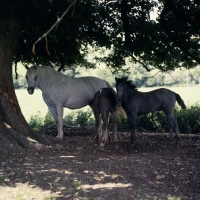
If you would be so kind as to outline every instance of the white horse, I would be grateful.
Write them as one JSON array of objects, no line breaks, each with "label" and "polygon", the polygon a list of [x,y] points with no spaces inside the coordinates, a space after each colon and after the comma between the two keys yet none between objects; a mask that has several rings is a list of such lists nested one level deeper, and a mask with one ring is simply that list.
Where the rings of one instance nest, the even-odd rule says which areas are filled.
[{"label": "white horse", "polygon": [[26,74],[26,78],[28,85],[28,90],[27,88],[29,94],[34,94],[34,89],[38,86],[42,91],[42,95],[44,100],[52,114],[55,120],[57,127],[58,134],[57,138],[63,139],[63,107],[71,109],[78,109],[88,105],[92,108],[92,103],[94,96],[96,92],[103,88],[111,87],[108,82],[99,78],[90,76],[77,78],[73,78],[63,74],[57,71],[50,67],[46,66],[33,66],[28,69]]}]

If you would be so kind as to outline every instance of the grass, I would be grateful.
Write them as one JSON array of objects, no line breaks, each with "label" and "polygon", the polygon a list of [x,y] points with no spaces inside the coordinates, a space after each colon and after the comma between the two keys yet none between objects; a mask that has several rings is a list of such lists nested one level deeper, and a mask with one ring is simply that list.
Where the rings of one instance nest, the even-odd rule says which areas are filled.
[{"label": "grass", "polygon": [[1,174],[0,177],[0,185],[2,185],[5,179]]},{"label": "grass", "polygon": [[[48,108],[43,99],[41,90],[37,89],[35,90],[33,95],[29,95],[26,89],[18,89],[20,90],[16,90],[15,89],[19,104],[24,115],[27,121],[29,121],[32,115],[37,115],[43,118],[45,117],[48,111]],[[192,105],[198,102],[200,102],[200,87],[196,86],[198,87],[171,87],[167,89],[169,89],[179,94],[180,94],[186,105]],[[64,116],[69,113],[76,112],[79,110],[72,110],[65,108],[64,111]],[[138,88],[139,91],[146,92],[152,90],[156,88]],[[85,107],[80,110],[87,110],[89,106]]]},{"label": "grass", "polygon": [[57,196],[56,195],[51,193],[51,191],[47,190],[46,191],[41,189],[38,187],[32,186],[32,188],[29,184],[25,183],[26,184],[20,183],[18,183],[14,186],[16,187],[0,187],[0,199],[3,200],[15,200],[13,199],[20,200],[35,199],[36,196],[37,198],[37,200],[53,200],[57,198]]}]

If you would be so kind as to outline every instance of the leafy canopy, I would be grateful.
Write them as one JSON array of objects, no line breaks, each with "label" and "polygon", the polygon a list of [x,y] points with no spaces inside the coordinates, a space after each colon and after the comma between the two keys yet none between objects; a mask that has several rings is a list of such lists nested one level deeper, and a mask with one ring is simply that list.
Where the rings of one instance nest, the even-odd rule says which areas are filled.
[{"label": "leafy canopy", "polygon": [[[200,6],[197,0],[160,0],[156,1],[150,0],[116,0],[112,1],[108,0],[93,0],[77,1],[75,5],[70,9],[56,29],[55,29],[48,34],[48,46],[51,56],[48,55],[45,46],[45,40],[43,40],[36,45],[36,56],[31,53],[33,43],[49,29],[74,0],[41,0],[2,0],[0,3],[0,18],[6,18],[13,16],[21,22],[21,35],[19,40],[14,62],[20,62],[30,64],[43,64],[63,67],[81,64],[87,67],[96,67],[85,59],[86,56],[90,51],[89,45],[95,49],[110,52],[96,59],[99,62],[104,62],[116,73],[126,65],[126,59],[129,58],[134,62],[139,63],[149,71],[153,68],[157,68],[163,71],[173,70],[180,67],[192,68],[200,64],[199,46],[200,24]],[[153,10],[157,11],[158,15],[156,20],[151,19],[150,15]]]}]

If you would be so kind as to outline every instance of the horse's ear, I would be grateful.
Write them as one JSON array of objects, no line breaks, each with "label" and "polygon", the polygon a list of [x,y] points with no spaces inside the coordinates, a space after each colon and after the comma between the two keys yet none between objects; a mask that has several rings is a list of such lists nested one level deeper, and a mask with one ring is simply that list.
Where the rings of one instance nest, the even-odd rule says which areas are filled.
[{"label": "horse's ear", "polygon": [[24,66],[28,71],[29,67],[28,65],[24,65]]},{"label": "horse's ear", "polygon": [[115,79],[116,83],[118,80],[118,78],[116,76]]},{"label": "horse's ear", "polygon": [[128,79],[128,77],[125,77],[125,81],[129,80]]}]

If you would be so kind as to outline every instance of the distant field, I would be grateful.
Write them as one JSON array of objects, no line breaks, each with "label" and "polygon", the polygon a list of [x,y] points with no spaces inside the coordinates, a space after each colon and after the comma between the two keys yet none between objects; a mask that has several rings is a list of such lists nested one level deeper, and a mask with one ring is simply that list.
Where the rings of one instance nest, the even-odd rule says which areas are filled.
[{"label": "distant field", "polygon": [[[37,115],[37,114],[43,117],[47,114],[48,110],[47,106],[43,100],[41,90],[37,89],[38,90],[35,90],[33,95],[29,95],[26,89],[19,89],[19,90],[15,90],[18,100],[19,104],[24,115],[27,121],[29,121],[30,117],[33,115]],[[180,94],[186,105],[191,105],[196,103],[200,103],[200,87],[171,87],[167,89],[169,89],[175,92]],[[152,90],[156,88],[140,88],[137,90],[145,92]],[[78,110],[72,110],[74,111],[65,108],[64,111],[64,115],[65,115],[70,112],[75,112]],[[89,106],[88,106],[83,109],[89,109]]]},{"label": "distant field", "polygon": [[[23,114],[28,122],[30,118],[33,115],[39,115],[43,117],[47,114],[48,110],[48,108],[42,97],[42,93],[41,90],[37,89],[35,90],[33,95],[29,95],[26,89],[18,89],[20,90],[15,90],[18,100],[20,106]],[[73,111],[69,109],[65,108],[64,111],[64,116],[69,112],[75,112],[78,110],[73,110]],[[83,108],[86,109],[87,107]]]}]

